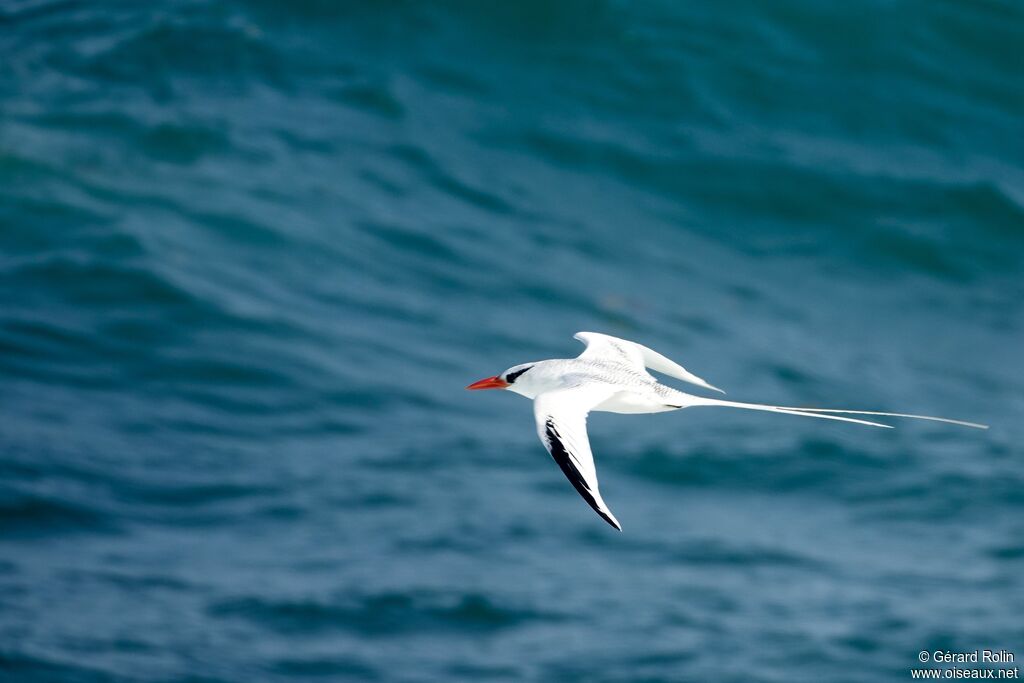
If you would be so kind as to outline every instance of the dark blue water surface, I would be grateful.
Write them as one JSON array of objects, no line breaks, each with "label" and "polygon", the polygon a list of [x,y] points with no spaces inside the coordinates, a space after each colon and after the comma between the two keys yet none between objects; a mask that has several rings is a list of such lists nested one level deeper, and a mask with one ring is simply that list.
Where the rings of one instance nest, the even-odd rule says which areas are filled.
[{"label": "dark blue water surface", "polygon": [[[721,3],[589,1],[495,3],[295,0],[115,2],[0,1],[0,679],[20,682],[485,681],[908,681],[919,650],[1004,648],[1024,659],[1024,6],[1013,0]],[[989,432],[905,421],[894,431],[752,412],[703,409],[650,416],[593,415],[590,428],[605,497],[625,529],[615,532],[581,501],[537,440],[530,403],[512,394],[464,392],[465,384],[525,361],[578,354],[573,332],[590,329],[640,340],[742,400],[931,413],[991,423]]]}]

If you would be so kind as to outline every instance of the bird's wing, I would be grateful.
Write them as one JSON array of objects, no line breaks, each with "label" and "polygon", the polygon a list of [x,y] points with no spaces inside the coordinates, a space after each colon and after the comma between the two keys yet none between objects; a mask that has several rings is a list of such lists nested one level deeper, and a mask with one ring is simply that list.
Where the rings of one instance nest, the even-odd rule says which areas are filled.
[{"label": "bird's wing", "polygon": [[724,393],[725,392],[693,374],[673,361],[647,347],[637,343],[603,334],[591,332],[579,332],[573,337],[585,344],[586,348],[578,357],[584,359],[611,359],[630,364],[640,369],[647,368],[701,387]]},{"label": "bird's wing", "polygon": [[610,385],[587,384],[582,386],[545,392],[535,398],[534,407],[538,435],[562,471],[583,498],[600,516],[617,529],[621,530],[621,526],[604,501],[600,493],[595,465],[586,429],[586,419],[590,410],[616,392],[617,388]]}]

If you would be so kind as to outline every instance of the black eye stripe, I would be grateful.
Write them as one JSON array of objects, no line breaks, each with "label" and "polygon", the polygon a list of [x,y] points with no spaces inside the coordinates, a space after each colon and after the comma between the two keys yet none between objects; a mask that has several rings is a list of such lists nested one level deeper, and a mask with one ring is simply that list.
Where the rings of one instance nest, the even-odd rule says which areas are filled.
[{"label": "black eye stripe", "polygon": [[514,382],[516,378],[517,378],[527,371],[533,367],[529,366],[512,373],[509,373],[504,380],[510,384]]}]

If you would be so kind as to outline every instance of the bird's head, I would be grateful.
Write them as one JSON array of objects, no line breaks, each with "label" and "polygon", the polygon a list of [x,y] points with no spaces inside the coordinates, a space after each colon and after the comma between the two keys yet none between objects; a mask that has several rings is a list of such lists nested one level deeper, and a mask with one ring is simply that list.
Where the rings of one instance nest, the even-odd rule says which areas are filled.
[{"label": "bird's head", "polygon": [[496,389],[507,389],[533,399],[535,393],[529,372],[534,367],[535,363],[528,363],[514,366],[495,376],[486,378],[473,383],[466,387],[469,390]]}]

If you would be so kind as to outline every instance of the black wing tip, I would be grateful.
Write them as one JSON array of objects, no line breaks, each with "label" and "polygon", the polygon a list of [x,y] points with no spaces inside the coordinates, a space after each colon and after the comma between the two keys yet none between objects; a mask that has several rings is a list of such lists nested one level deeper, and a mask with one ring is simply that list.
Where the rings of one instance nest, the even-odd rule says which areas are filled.
[{"label": "black wing tip", "polygon": [[622,528],[618,522],[610,513],[601,509],[589,486],[579,471],[571,461],[568,451],[563,443],[552,418],[549,416],[545,422],[545,430],[550,446],[550,453],[566,477],[585,501],[600,516],[610,525],[621,532]]},{"label": "black wing tip", "polygon": [[599,515],[610,525],[618,531],[622,533],[622,528],[620,524],[615,519],[604,513],[598,510]]}]

